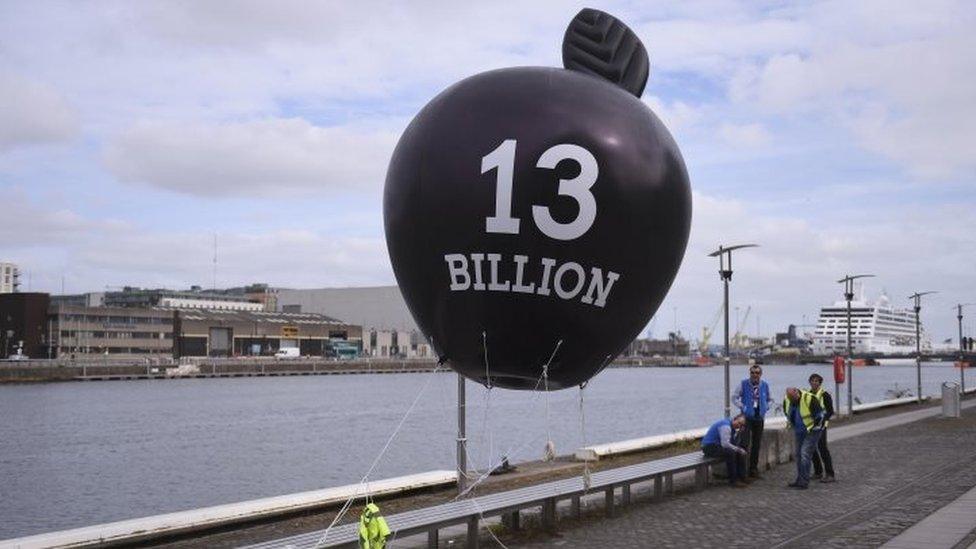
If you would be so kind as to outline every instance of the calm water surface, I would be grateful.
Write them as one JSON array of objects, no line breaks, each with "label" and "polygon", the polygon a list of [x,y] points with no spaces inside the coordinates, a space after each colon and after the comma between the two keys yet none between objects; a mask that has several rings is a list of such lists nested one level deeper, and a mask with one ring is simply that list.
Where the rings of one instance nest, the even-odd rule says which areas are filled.
[{"label": "calm water surface", "polygon": [[[456,377],[450,373],[422,374],[291,377],[0,385],[0,539],[359,482],[417,396],[417,403],[371,476],[376,479],[436,469],[454,469]],[[722,367],[695,369],[636,368],[605,370],[584,389],[585,440],[588,444],[617,441],[703,426],[723,415]],[[562,455],[582,446],[578,389],[549,394],[485,389],[469,382],[467,392],[470,465],[480,468],[506,454],[515,462],[542,458],[548,432]],[[855,368],[855,395],[863,402],[883,400],[888,389],[915,388],[915,366]],[[829,366],[765,366],[765,378],[779,396],[787,385],[804,385],[809,373],[819,371],[833,392]],[[937,395],[942,381],[958,381],[958,371],[949,364],[932,363],[923,368],[924,394]],[[733,385],[747,375],[745,366],[733,367]],[[966,383],[976,383],[976,377],[969,373]]]}]

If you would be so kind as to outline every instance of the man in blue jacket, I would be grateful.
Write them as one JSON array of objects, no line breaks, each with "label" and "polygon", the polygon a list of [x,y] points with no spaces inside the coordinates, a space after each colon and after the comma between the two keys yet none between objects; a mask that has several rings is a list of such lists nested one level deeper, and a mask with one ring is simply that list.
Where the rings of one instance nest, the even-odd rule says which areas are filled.
[{"label": "man in blue jacket", "polygon": [[724,418],[712,424],[707,431],[701,442],[702,451],[706,457],[724,458],[730,484],[734,487],[745,487],[745,463],[746,450],[734,443],[734,434],[742,429],[745,423],[745,419],[741,414],[732,419]]},{"label": "man in blue jacket", "polygon": [[774,402],[768,384],[762,379],[762,369],[758,364],[750,367],[748,379],[743,379],[734,394],[734,401],[744,416],[747,435],[744,439],[745,446],[750,449],[749,462],[749,477],[759,478],[758,463],[764,427],[764,418],[770,407]]}]

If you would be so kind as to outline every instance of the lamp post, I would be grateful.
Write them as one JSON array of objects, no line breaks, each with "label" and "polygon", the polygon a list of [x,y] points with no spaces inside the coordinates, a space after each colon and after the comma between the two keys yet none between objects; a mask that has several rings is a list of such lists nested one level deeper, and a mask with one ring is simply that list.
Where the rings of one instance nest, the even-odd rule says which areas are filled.
[{"label": "lamp post", "polygon": [[732,275],[732,251],[744,248],[758,247],[758,244],[742,244],[726,247],[720,246],[718,250],[709,254],[709,257],[718,257],[720,261],[720,276],[723,282],[724,290],[724,402],[725,417],[731,417],[730,388],[730,353],[729,330],[729,285]]},{"label": "lamp post", "polygon": [[959,356],[960,384],[961,393],[965,395],[965,379],[964,375],[965,367],[965,349],[963,339],[963,324],[962,322],[963,316],[962,312],[964,307],[974,305],[974,303],[963,303],[957,305],[957,314],[959,334],[959,348],[960,352]]},{"label": "lamp post", "polygon": [[917,292],[908,298],[914,300],[915,323],[916,331],[916,358],[917,380],[917,402],[921,404],[922,398],[921,369],[920,329],[921,296],[938,293],[934,291],[927,291],[925,292]]},{"label": "lamp post", "polygon": [[[847,405],[848,415],[853,416],[853,392],[852,373],[853,357],[852,334],[852,316],[851,303],[854,297],[854,280],[876,276],[872,274],[861,274],[857,275],[849,275],[836,282],[845,284],[844,296],[847,304],[846,312],[847,322],[847,349],[846,372],[846,381],[848,386]],[[835,382],[835,394],[837,389]]]}]

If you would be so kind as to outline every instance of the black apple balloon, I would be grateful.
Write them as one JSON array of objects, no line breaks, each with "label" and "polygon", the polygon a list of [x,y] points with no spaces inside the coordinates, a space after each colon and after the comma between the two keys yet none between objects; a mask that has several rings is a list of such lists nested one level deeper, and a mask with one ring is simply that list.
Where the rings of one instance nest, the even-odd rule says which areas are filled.
[{"label": "black apple balloon", "polygon": [[465,376],[483,384],[518,389],[541,389],[540,376],[548,364],[548,389],[578,386],[599,372],[639,334],[665,297],[683,258],[690,226],[691,198],[687,173],[679,149],[665,127],[640,99],[647,77],[647,53],[629,28],[603,12],[586,9],[576,16],[566,32],[563,49],[565,69],[534,67],[500,69],[479,74],[453,85],[429,102],[406,128],[390,161],[384,195],[385,234],[396,278],[412,314],[442,360]]}]

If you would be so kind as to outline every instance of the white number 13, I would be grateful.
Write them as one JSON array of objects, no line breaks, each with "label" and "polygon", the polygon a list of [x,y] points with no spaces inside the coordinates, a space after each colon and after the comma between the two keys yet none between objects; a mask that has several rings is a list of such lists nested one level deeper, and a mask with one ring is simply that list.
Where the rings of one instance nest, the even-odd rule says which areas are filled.
[{"label": "white number 13", "polygon": [[[598,166],[595,158],[588,150],[574,144],[558,144],[546,150],[535,165],[540,168],[553,169],[563,160],[571,159],[580,165],[580,173],[572,179],[560,179],[558,193],[576,199],[579,209],[577,217],[568,223],[560,223],[553,219],[547,206],[532,205],[532,213],[536,226],[548,237],[559,240],[572,240],[585,234],[594,223],[597,209],[595,198],[590,190],[598,178]],[[516,140],[507,139],[493,151],[482,158],[482,174],[497,169],[495,215],[486,219],[486,231],[493,233],[519,234],[520,219],[511,217],[514,164]]]}]

